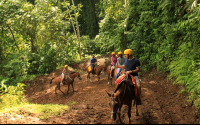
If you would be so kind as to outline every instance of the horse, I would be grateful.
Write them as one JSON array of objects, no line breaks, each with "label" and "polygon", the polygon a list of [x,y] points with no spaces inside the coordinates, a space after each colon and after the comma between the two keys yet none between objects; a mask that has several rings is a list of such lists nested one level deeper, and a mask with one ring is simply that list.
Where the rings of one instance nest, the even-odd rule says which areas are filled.
[{"label": "horse", "polygon": [[112,110],[111,115],[111,117],[115,122],[116,118],[116,113],[118,113],[118,115],[121,125],[122,123],[120,115],[121,109],[123,105],[127,105],[128,106],[128,110],[129,124],[131,124],[130,120],[131,116],[131,110],[132,104],[132,100],[134,100],[133,107],[135,104],[136,108],[136,116],[140,115],[138,114],[137,103],[137,97],[135,93],[135,87],[131,81],[131,80],[128,79],[128,75],[126,75],[125,79],[121,81],[121,83],[119,84],[114,92],[116,92],[118,89],[120,92],[119,97],[118,95],[115,99],[114,94],[115,93],[111,94],[110,93],[106,91],[109,97],[111,97],[111,103],[109,103],[110,106]]},{"label": "horse", "polygon": [[[100,65],[95,65],[94,70],[95,75],[96,74],[98,78],[98,83],[100,79],[100,77],[101,71],[105,71],[104,68],[104,66],[102,65],[98,66]],[[90,78],[90,73],[93,72],[88,69],[89,66],[87,66],[86,68],[85,66],[85,71],[88,73],[87,78],[88,80],[89,78],[92,83],[93,83],[91,79]]]},{"label": "horse", "polygon": [[[116,80],[116,76],[118,69],[119,68],[115,68],[112,72],[111,74],[112,78],[110,78],[110,74],[111,66],[110,64],[106,69],[108,80],[108,85],[112,85],[112,81],[113,79]],[[124,70],[121,70],[118,75],[119,76],[124,73]],[[109,83],[109,81],[110,81],[110,82]]]},{"label": "horse", "polygon": [[[73,86],[74,80],[77,76],[79,79],[80,80],[82,80],[81,76],[80,78],[80,73],[78,72],[73,72],[68,75],[65,75],[63,81],[63,85],[68,85],[67,95],[70,87],[70,85],[71,85],[73,89],[73,94],[74,92],[74,87]],[[55,94],[57,94],[56,90],[58,89],[59,90],[63,93],[64,96],[65,94],[65,93],[61,91],[60,87],[61,79],[61,74],[60,76],[53,78],[50,80],[50,85],[53,81],[57,86],[55,88]]]}]

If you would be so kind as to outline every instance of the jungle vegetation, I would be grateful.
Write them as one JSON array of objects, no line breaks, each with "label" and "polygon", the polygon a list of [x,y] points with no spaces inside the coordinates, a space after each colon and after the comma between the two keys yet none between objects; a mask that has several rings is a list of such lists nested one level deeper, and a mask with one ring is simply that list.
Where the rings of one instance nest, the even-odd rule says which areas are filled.
[{"label": "jungle vegetation", "polygon": [[[113,51],[117,52],[130,48],[133,50],[133,55],[141,61],[142,65],[142,71],[148,72],[154,69],[168,74],[168,78],[175,84],[183,85],[184,87],[181,91],[189,94],[188,100],[193,102],[196,107],[200,107],[200,30],[200,11],[199,0],[1,0],[0,3],[0,92],[3,95],[12,89],[8,90],[9,85],[17,88],[12,90],[15,91],[20,87],[18,83],[22,83],[26,79],[33,79],[36,75],[43,74],[47,74],[64,65],[72,63],[81,58],[82,59],[93,54],[107,54]],[[19,92],[23,93],[22,88]],[[0,103],[4,101],[0,99]],[[21,87],[24,85],[20,84]]]}]

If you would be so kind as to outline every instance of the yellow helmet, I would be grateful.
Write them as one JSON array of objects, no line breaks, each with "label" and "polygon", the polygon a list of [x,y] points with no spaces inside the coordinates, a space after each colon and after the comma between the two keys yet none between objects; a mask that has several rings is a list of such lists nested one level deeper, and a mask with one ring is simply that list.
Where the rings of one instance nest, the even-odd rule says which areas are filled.
[{"label": "yellow helmet", "polygon": [[115,52],[112,52],[111,55],[115,55]]},{"label": "yellow helmet", "polygon": [[118,54],[122,54],[121,50],[120,52],[119,50]]},{"label": "yellow helmet", "polygon": [[65,68],[69,66],[67,65],[64,66]]},{"label": "yellow helmet", "polygon": [[124,52],[124,54],[127,54],[132,55],[132,50],[130,49],[126,49]]}]

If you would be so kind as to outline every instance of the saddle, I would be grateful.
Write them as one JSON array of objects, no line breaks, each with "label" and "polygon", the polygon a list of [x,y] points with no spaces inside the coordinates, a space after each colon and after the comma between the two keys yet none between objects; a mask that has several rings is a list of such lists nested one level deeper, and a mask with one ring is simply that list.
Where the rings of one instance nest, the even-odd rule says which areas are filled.
[{"label": "saddle", "polygon": [[[60,82],[62,79],[67,80],[65,79],[66,77],[63,78],[60,74],[59,78]],[[68,76],[69,78],[69,75]],[[67,77],[67,79],[68,79],[68,78]]]},{"label": "saddle", "polygon": [[[135,93],[136,96],[138,96],[138,90],[136,85],[136,81],[135,78],[132,75],[129,75],[129,77],[127,75],[124,74],[118,77],[116,81],[117,86],[119,86],[123,81],[127,80],[127,77],[128,77],[128,79],[130,79],[130,81],[132,81],[131,83],[133,84],[134,87]],[[126,76],[127,76],[127,77]]]}]

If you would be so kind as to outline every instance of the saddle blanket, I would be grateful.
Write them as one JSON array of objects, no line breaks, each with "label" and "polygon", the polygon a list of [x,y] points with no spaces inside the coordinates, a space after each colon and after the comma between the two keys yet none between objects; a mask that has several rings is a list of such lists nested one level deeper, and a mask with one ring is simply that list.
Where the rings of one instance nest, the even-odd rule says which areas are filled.
[{"label": "saddle blanket", "polygon": [[[138,90],[137,89],[136,82],[135,78],[131,75],[129,75],[131,78],[132,84],[134,85],[135,93],[136,97],[138,94]],[[116,81],[117,86],[125,79],[126,75],[124,74],[120,76],[119,77]]]}]

